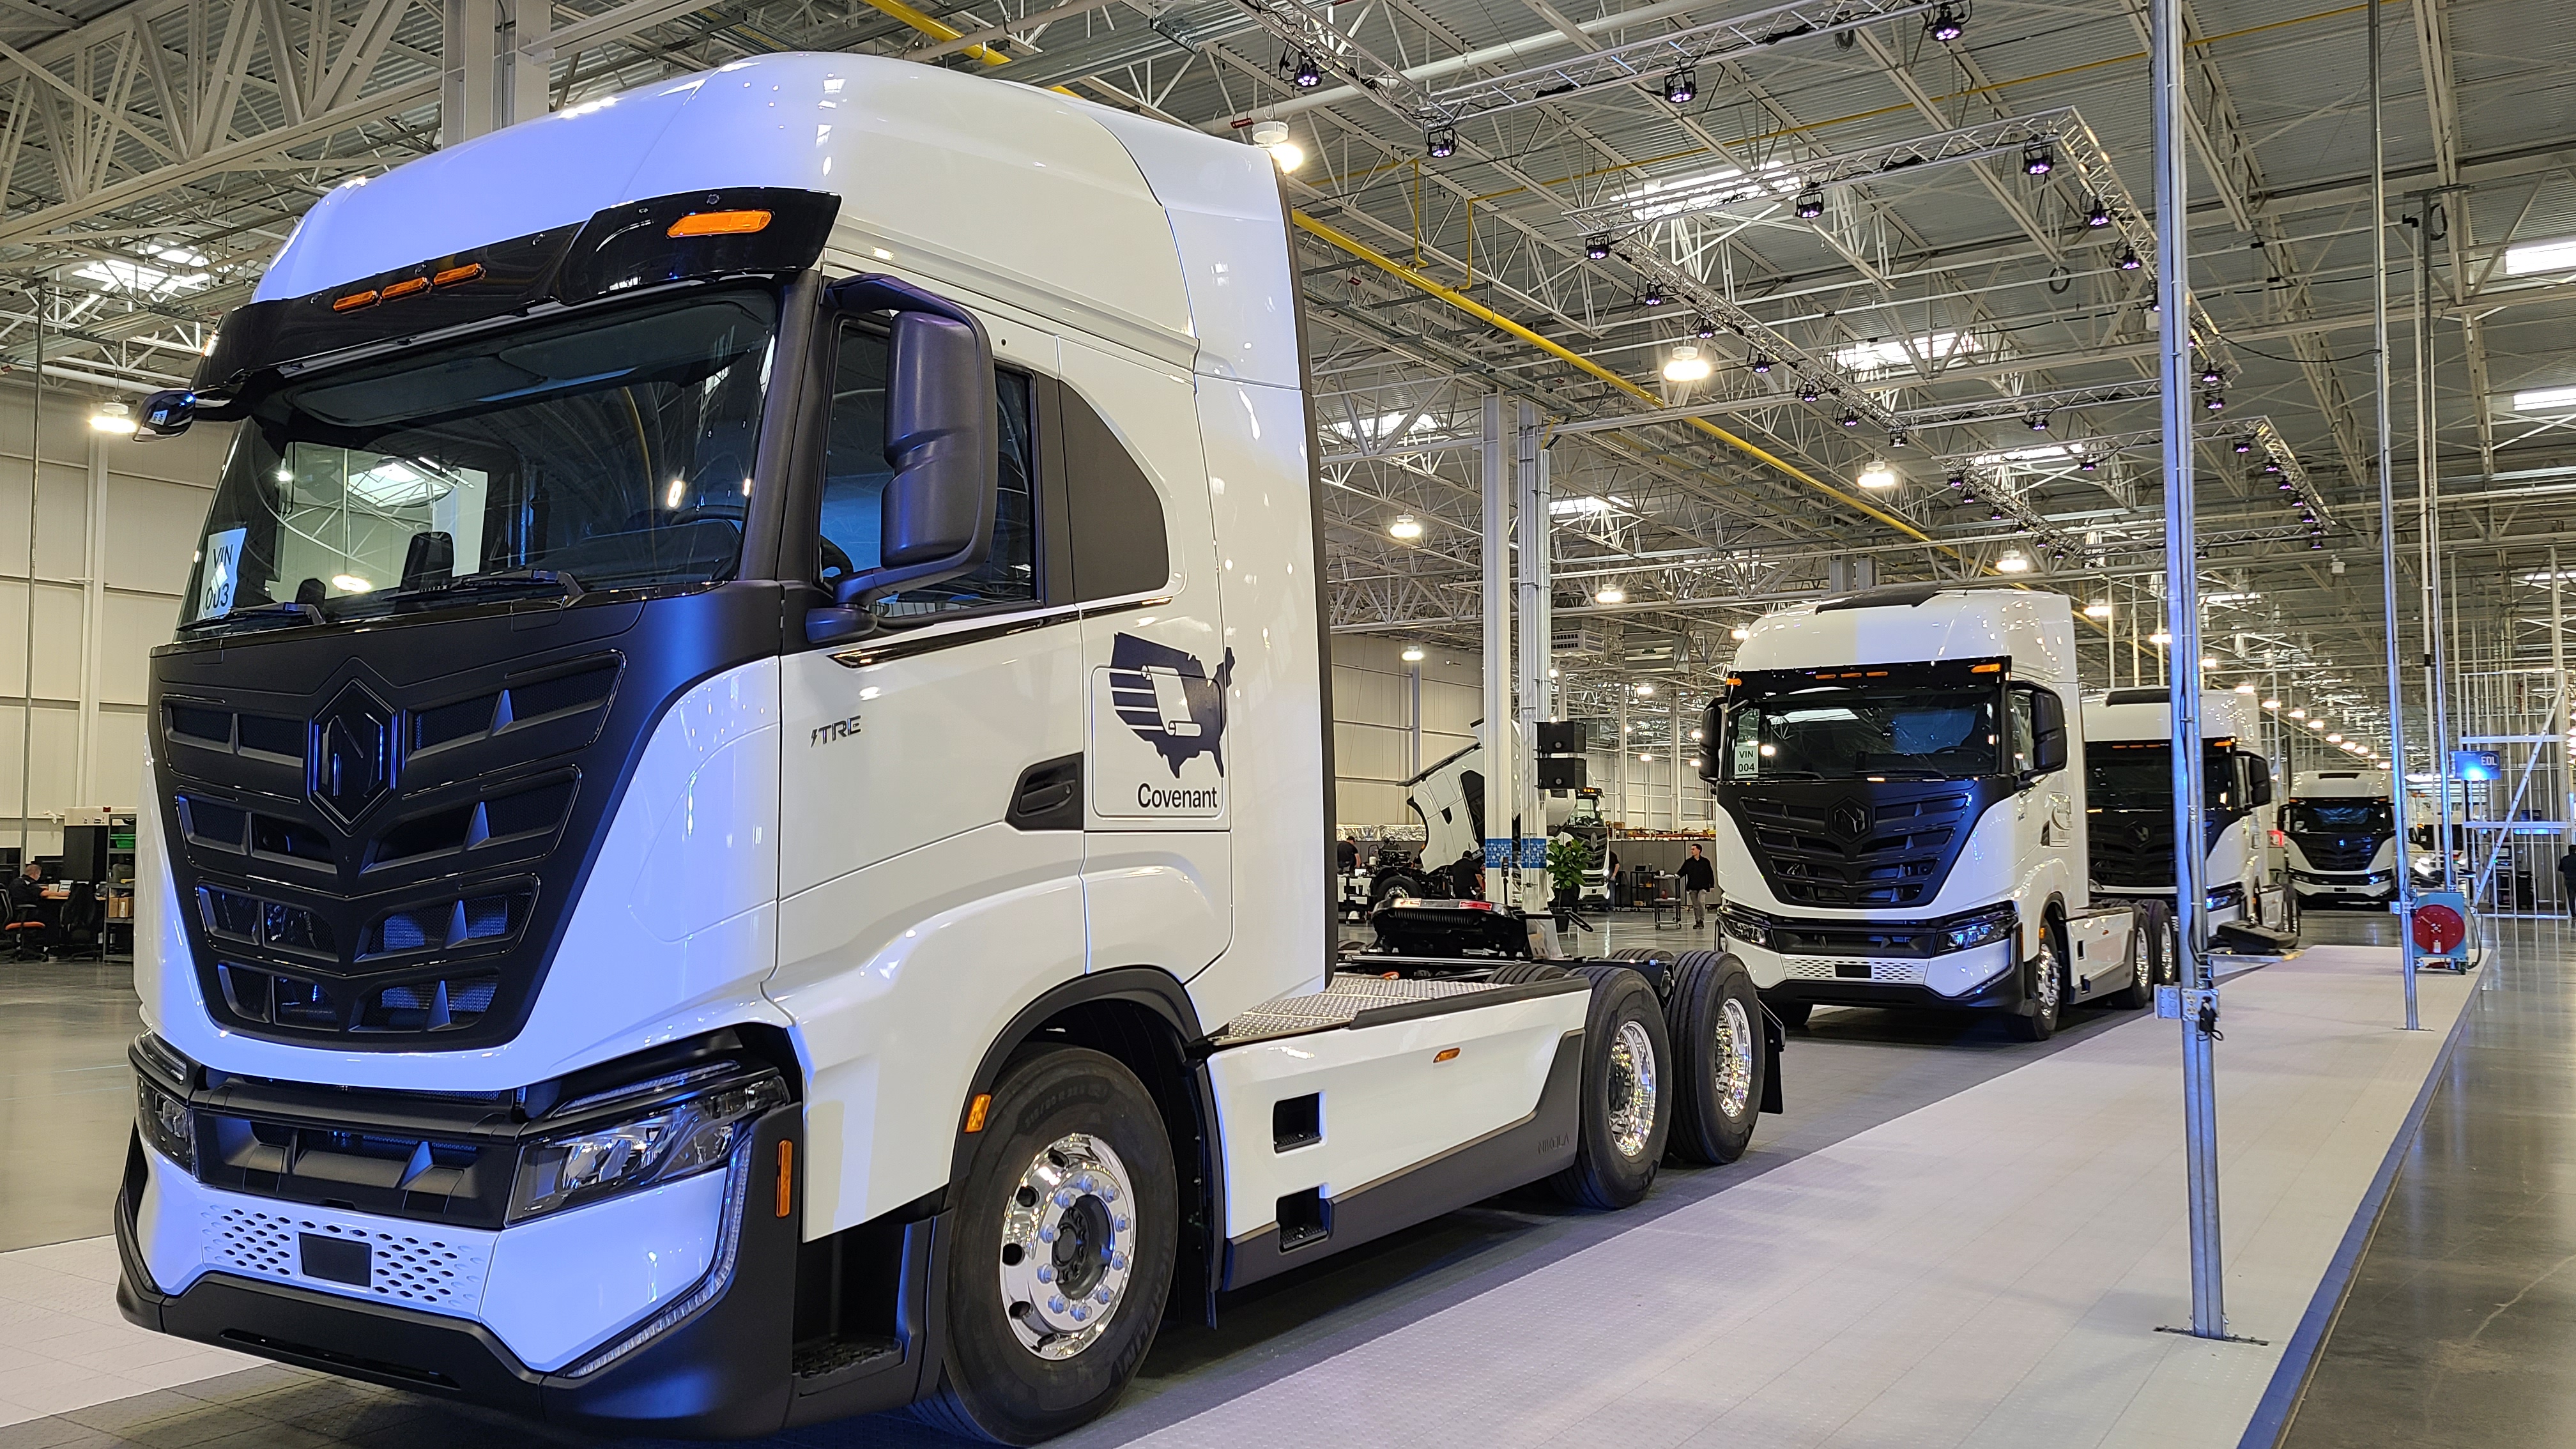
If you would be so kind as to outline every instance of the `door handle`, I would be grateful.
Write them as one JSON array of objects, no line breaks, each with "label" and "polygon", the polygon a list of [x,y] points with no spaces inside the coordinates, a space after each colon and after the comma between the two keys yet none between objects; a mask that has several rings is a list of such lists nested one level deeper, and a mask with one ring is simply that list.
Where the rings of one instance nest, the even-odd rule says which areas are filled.
[{"label": "door handle", "polygon": [[1022,831],[1057,830],[1080,830],[1083,826],[1081,786],[1082,755],[1074,754],[1033,764],[1024,769],[1015,785],[1004,822]]}]

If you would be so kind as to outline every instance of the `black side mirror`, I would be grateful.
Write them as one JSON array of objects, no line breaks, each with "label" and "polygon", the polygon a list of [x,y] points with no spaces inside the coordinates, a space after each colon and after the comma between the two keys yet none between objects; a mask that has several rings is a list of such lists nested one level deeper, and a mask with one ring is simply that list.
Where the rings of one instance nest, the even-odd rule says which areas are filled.
[{"label": "black side mirror", "polygon": [[197,394],[191,389],[159,390],[147,396],[143,403],[134,435],[137,442],[177,436],[187,431],[195,419],[198,403]]},{"label": "black side mirror", "polygon": [[2250,756],[2245,760],[2248,773],[2247,796],[2249,806],[2257,808],[2271,804],[2273,800],[2273,782],[2267,759],[2257,756]]},{"label": "black side mirror", "polygon": [[400,585],[404,591],[415,591],[434,584],[442,585],[452,579],[454,570],[454,535],[443,531],[425,530],[411,534],[407,542]]},{"label": "black side mirror", "polygon": [[997,394],[991,346],[981,324],[963,307],[891,278],[864,274],[834,285],[826,295],[839,311],[894,311],[888,374],[886,458],[895,472],[883,490],[879,565],[838,581],[834,593],[840,607],[861,607],[873,597],[968,572],[981,564],[990,548],[997,504],[999,447]]},{"label": "black side mirror", "polygon": [[2063,701],[2053,689],[2042,686],[2032,692],[2034,734],[2032,775],[2056,773],[2067,766],[2068,734]]}]

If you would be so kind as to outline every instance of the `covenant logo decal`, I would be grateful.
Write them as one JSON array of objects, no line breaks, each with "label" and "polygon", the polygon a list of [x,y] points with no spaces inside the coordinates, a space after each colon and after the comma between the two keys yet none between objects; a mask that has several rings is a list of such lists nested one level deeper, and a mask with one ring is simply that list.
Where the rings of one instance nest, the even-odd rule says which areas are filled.
[{"label": "covenant logo decal", "polygon": [[[1114,639],[1109,675],[1112,705],[1118,717],[1163,758],[1176,781],[1189,761],[1204,753],[1222,776],[1225,694],[1235,661],[1229,648],[1212,680],[1200,660],[1187,652],[1122,633]],[[1161,791],[1164,796],[1206,794],[1202,801],[1147,801],[1140,786],[1138,804],[1150,808],[1171,808],[1172,804],[1214,806],[1214,792]]]}]

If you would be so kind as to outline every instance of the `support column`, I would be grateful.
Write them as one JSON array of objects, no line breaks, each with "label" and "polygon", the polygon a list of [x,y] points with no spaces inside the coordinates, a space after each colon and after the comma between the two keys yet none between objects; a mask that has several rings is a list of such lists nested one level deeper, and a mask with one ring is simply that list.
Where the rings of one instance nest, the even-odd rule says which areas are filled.
[{"label": "support column", "polygon": [[98,780],[100,695],[104,633],[104,575],[107,565],[104,537],[107,515],[106,437],[92,429],[88,435],[87,485],[88,513],[85,534],[79,689],[75,734],[74,803],[108,805]]},{"label": "support column", "polygon": [[1539,414],[1532,402],[1517,403],[1513,434],[1514,480],[1518,512],[1517,551],[1518,695],[1512,766],[1518,827],[1514,832],[1520,903],[1535,912],[1546,902],[1544,807],[1535,781],[1536,724],[1546,718],[1547,669],[1551,652],[1546,607],[1550,589],[1550,523],[1539,441]]},{"label": "support column", "polygon": [[2420,1029],[2417,990],[2417,952],[2409,926],[2415,901],[2410,856],[2404,717],[2396,543],[2394,539],[2392,394],[2387,266],[2387,208],[2384,117],[2384,51],[2379,6],[2367,5],[2368,67],[2372,137],[2374,419],[2385,628],[2383,633],[2389,720],[2393,826],[2395,830],[2396,909],[2399,928],[2405,1028]]},{"label": "support column", "polygon": [[1516,797],[1512,787],[1512,763],[1516,755],[1512,717],[1509,498],[1501,395],[1485,398],[1481,446],[1483,518],[1482,591],[1482,717],[1480,739],[1484,781],[1482,841],[1487,900],[1500,904],[1510,904],[1509,856],[1510,822]]},{"label": "support column", "polygon": [[2164,483],[2167,573],[2166,601],[2175,813],[2177,885],[2177,921],[2182,952],[2184,1090],[2192,1313],[2191,1333],[2203,1338],[2225,1338],[2213,1050],[2218,1003],[2204,941],[2206,886],[2204,768],[2200,726],[2200,623],[2197,589],[2192,437],[2194,414],[2188,275],[2189,187],[2181,0],[2153,0],[2150,5]]},{"label": "support column", "polygon": [[550,8],[540,0],[447,0],[444,29],[441,146],[451,146],[517,122],[547,114],[552,48],[543,42],[552,30]]}]

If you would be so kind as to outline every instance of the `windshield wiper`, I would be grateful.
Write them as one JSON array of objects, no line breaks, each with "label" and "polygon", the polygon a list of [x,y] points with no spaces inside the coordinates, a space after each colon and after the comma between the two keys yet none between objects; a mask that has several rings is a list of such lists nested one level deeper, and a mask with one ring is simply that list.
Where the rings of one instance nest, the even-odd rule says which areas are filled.
[{"label": "windshield wiper", "polygon": [[576,601],[587,592],[569,572],[532,568],[522,568],[459,576],[442,583],[390,591],[386,597],[410,599],[519,591],[556,592],[568,602]]},{"label": "windshield wiper", "polygon": [[237,625],[250,629],[324,624],[329,621],[320,608],[311,604],[285,601],[252,606],[192,620],[179,626],[179,633],[189,633]]},{"label": "windshield wiper", "polygon": [[1944,771],[1927,767],[1890,767],[1870,766],[1862,771],[1863,775],[1883,779],[1928,780],[1946,780],[1956,778]]}]

